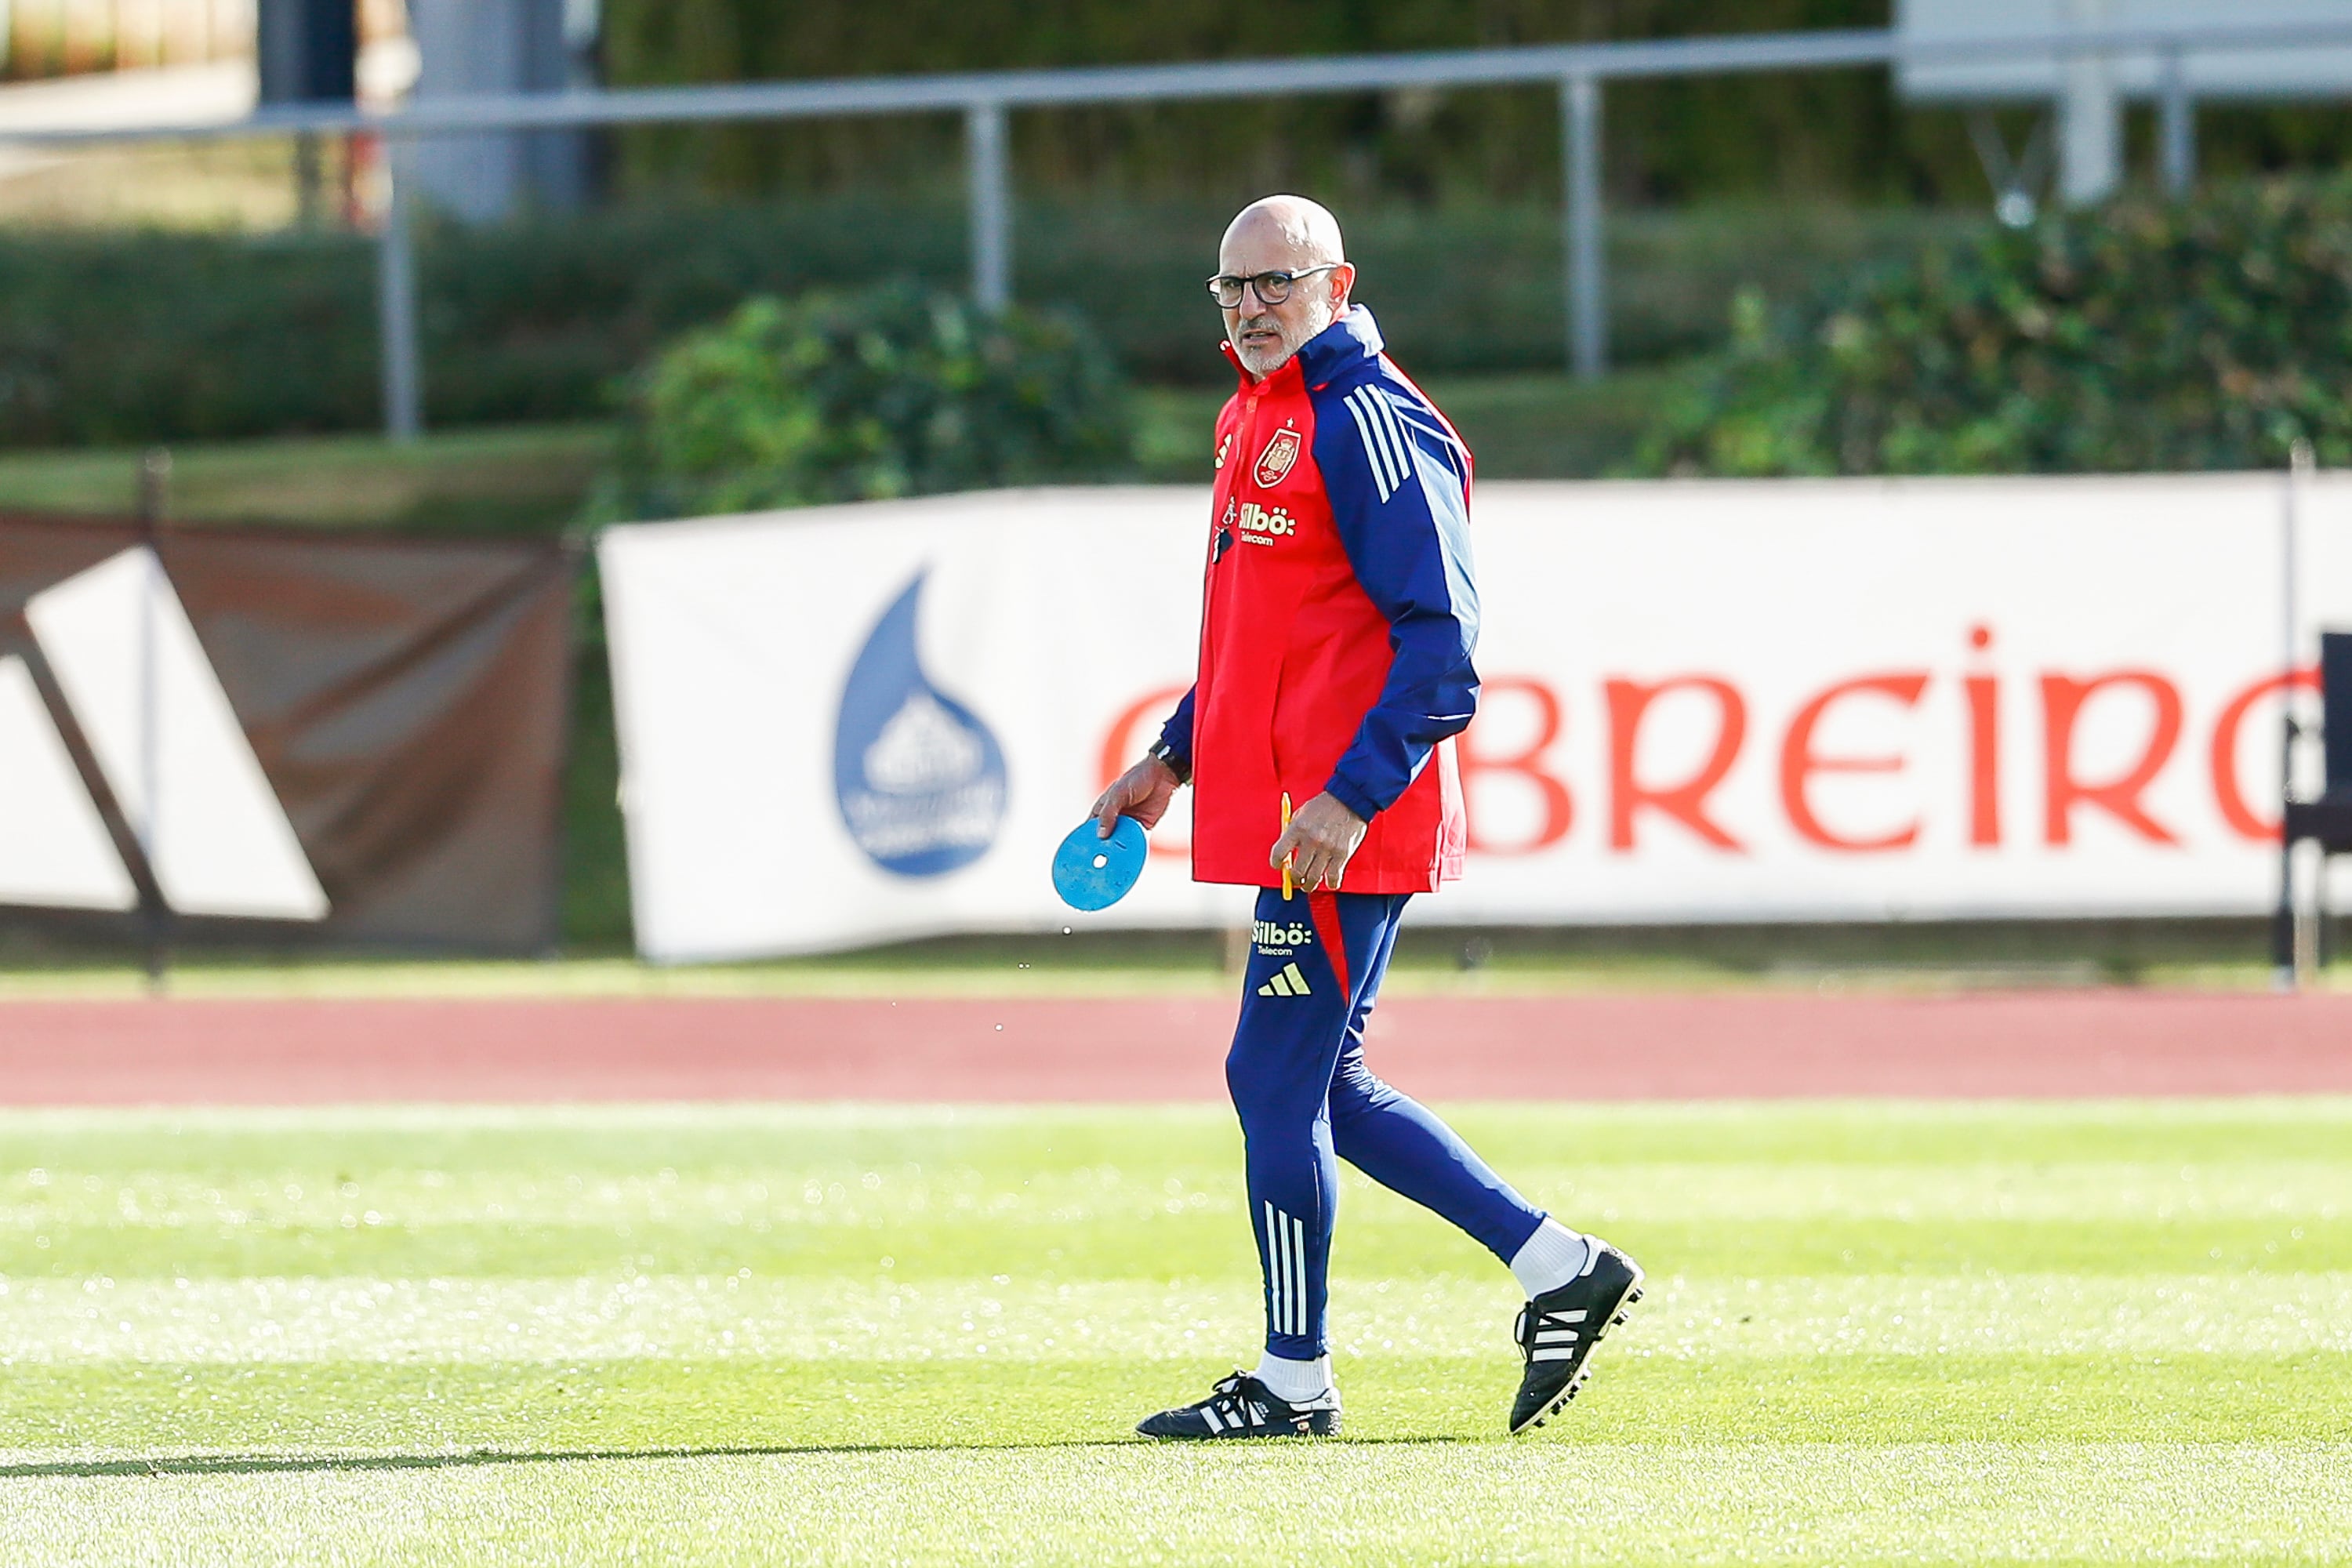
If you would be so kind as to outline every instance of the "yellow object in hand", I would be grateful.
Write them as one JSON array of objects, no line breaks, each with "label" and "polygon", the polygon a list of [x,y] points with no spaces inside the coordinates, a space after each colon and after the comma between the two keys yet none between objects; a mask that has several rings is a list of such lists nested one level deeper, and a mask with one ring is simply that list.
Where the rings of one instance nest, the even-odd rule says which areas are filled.
[{"label": "yellow object in hand", "polygon": [[[1283,862],[1283,893],[1286,902],[1293,897],[1294,889],[1293,871],[1295,860],[1295,848],[1286,853]],[[1292,816],[1292,803],[1287,792],[1283,792],[1280,802],[1280,826],[1286,831]]]}]

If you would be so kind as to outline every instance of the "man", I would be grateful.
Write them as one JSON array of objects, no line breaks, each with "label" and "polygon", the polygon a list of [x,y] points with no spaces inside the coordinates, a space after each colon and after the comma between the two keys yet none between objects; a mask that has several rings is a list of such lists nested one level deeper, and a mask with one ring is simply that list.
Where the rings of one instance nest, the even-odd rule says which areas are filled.
[{"label": "man", "polygon": [[1363,1059],[1363,1031],[1409,899],[1460,874],[1466,841],[1453,740],[1475,711],[1477,609],[1467,535],[1471,457],[1448,422],[1385,355],[1372,315],[1350,298],[1355,276],[1332,215],[1303,197],[1273,195],[1244,208],[1223,235],[1214,295],[1242,385],[1221,414],[1197,679],[1147,756],[1106,789],[1094,808],[1106,836],[1122,812],[1155,826],[1181,784],[1194,786],[1194,878],[1262,888],[1227,1078],[1245,1138],[1248,1206],[1264,1274],[1266,1336],[1257,1370],[1219,1381],[1207,1399],[1149,1417],[1138,1431],[1168,1439],[1335,1433],[1341,1411],[1326,1339],[1326,1279],[1341,1159],[1458,1226],[1508,1265],[1528,1298],[1515,1331],[1526,1364],[1508,1429],[1536,1426],[1575,1394],[1591,1347],[1640,1294],[1641,1271],[1621,1252],[1534,1209],[1434,1115],[1373,1076]]}]

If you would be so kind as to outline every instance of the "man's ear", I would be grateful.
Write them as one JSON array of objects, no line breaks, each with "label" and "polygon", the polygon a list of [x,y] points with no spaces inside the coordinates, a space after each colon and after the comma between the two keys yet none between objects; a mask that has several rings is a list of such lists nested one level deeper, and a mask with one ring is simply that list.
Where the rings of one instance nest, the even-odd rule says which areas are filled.
[{"label": "man's ear", "polygon": [[1341,263],[1328,275],[1330,282],[1330,298],[1336,314],[1343,312],[1349,304],[1356,270],[1351,264]]}]

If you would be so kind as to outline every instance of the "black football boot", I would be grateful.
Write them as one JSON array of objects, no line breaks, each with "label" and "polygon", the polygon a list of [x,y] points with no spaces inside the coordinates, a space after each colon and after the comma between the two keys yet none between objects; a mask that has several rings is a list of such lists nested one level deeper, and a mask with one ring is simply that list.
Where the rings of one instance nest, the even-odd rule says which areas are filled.
[{"label": "black football boot", "polygon": [[1589,1375],[1588,1356],[1610,1326],[1625,1322],[1629,1308],[1641,1300],[1643,1271],[1622,1252],[1597,1238],[1588,1237],[1589,1257],[1577,1278],[1525,1303],[1514,1330],[1526,1365],[1509,1420],[1509,1431],[1515,1435],[1541,1425],[1573,1398]]},{"label": "black football boot", "polygon": [[1328,1392],[1318,1401],[1295,1405],[1277,1397],[1259,1380],[1238,1370],[1215,1384],[1210,1397],[1193,1405],[1163,1411],[1140,1422],[1136,1431],[1149,1437],[1171,1439],[1329,1436],[1339,1430],[1340,1412],[1336,1392]]}]

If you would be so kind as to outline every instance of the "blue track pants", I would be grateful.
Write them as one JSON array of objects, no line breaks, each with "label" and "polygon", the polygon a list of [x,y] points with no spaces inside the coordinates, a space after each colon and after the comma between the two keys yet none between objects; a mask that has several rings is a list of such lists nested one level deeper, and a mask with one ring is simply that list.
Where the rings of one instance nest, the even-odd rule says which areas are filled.
[{"label": "blue track pants", "polygon": [[1410,896],[1305,892],[1286,900],[1276,889],[1259,897],[1237,1030],[1227,1061],[1227,1080],[1244,1135],[1250,1212],[1265,1280],[1266,1348],[1279,1357],[1305,1360],[1325,1353],[1328,1261],[1338,1194],[1337,1160],[1344,1159],[1377,1182],[1447,1218],[1507,1263],[1545,1217],[1503,1181],[1444,1122],[1373,1075],[1363,1061],[1363,1034]]}]

